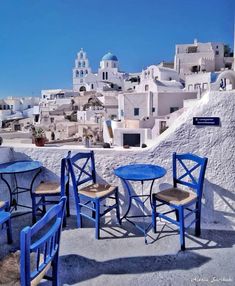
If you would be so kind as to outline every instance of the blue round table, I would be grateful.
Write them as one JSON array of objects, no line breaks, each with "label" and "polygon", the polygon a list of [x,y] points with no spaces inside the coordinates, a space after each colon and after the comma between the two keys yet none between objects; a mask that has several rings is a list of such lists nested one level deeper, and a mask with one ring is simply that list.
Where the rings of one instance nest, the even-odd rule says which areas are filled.
[{"label": "blue round table", "polygon": [[[122,221],[124,218],[130,222],[137,228],[144,233],[145,239],[145,243],[147,243],[146,236],[146,232],[149,227],[147,229],[141,227],[132,221],[131,218],[143,217],[150,216],[144,214],[144,204],[149,198],[151,206],[151,201],[152,191],[153,185],[156,179],[158,179],[162,177],[166,174],[166,170],[162,167],[156,165],[148,164],[133,164],[131,165],[127,165],[119,167],[114,170],[114,174],[120,178],[124,183],[128,192],[128,205],[127,210],[121,219]],[[129,211],[130,211],[133,199],[140,203],[140,198],[145,198],[143,197],[147,197],[147,199],[141,201],[143,208],[143,214],[136,216],[128,216]],[[140,195],[132,194],[130,186],[127,181],[137,181],[141,182],[142,188],[142,194]],[[149,194],[143,194],[143,185],[145,181],[152,181],[150,188]]]},{"label": "blue round table", "polygon": [[[31,210],[31,207],[24,205],[18,203],[18,194],[25,192],[32,191],[33,184],[36,178],[41,171],[42,167],[42,163],[38,161],[34,161],[24,160],[22,161],[14,161],[1,164],[0,165],[0,175],[1,179],[5,182],[8,188],[10,196],[10,201],[11,211],[16,210],[17,210],[17,206],[20,206],[26,208],[30,208]],[[22,177],[25,173],[36,171],[37,171],[34,175],[30,177],[31,181],[30,185],[29,183],[29,188],[19,186],[17,180],[17,175],[22,173]],[[4,175],[13,175],[14,177],[14,188],[12,189],[10,185],[10,183]],[[11,178],[10,176],[10,181],[12,181]]]},{"label": "blue round table", "polygon": [[166,174],[166,170],[162,167],[156,165],[146,164],[131,164],[133,165],[128,165],[122,166],[114,170],[115,175],[124,180],[135,181],[145,181],[154,180],[162,177]]}]

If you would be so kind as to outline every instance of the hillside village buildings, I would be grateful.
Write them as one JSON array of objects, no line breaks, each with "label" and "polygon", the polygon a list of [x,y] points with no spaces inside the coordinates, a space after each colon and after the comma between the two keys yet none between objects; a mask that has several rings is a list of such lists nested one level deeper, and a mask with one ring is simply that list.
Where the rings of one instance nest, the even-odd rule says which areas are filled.
[{"label": "hillside village buildings", "polygon": [[93,142],[105,142],[119,146],[135,146],[150,145],[155,138],[174,122],[177,117],[194,102],[200,98],[207,89],[224,89],[228,90],[234,88],[235,82],[234,72],[230,70],[233,64],[233,58],[230,49],[222,43],[200,43],[195,40],[193,44],[183,45],[176,45],[174,68],[168,63],[162,63],[158,65],[152,65],[138,73],[126,73],[120,71],[118,58],[110,52],[104,55],[100,62],[100,66],[97,72],[92,72],[87,54],[82,48],[78,53],[72,73],[73,89],[69,90],[58,89],[52,90],[42,90],[39,103],[30,99],[20,107],[17,100],[11,102],[6,100],[0,104],[0,115],[3,120],[12,116],[23,118],[27,114],[33,118],[32,123],[43,127],[49,140],[56,139],[60,140],[71,139],[82,141],[84,136],[91,138]]}]

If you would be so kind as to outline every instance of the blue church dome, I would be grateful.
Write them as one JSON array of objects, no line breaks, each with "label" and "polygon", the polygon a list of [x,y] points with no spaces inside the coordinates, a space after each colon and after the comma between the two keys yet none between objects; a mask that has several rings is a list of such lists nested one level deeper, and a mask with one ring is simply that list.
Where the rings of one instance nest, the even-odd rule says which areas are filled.
[{"label": "blue church dome", "polygon": [[118,61],[117,57],[111,53],[110,52],[106,54],[102,57],[102,61],[105,60]]}]

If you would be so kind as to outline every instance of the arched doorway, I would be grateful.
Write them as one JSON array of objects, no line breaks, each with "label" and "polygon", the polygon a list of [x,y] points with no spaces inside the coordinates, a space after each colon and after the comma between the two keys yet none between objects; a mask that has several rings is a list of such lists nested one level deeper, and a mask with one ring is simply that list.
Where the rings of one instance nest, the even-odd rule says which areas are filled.
[{"label": "arched doorway", "polygon": [[85,86],[81,86],[79,90],[81,92],[87,91],[86,90]]}]

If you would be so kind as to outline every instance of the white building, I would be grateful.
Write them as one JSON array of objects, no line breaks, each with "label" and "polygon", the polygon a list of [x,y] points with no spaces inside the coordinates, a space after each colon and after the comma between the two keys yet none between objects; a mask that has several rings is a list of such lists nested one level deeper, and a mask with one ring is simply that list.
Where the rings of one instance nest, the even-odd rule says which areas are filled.
[{"label": "white building", "polygon": [[109,52],[103,56],[100,62],[100,67],[97,73],[92,73],[87,56],[86,51],[85,53],[82,48],[78,53],[75,62],[75,66],[73,69],[73,87],[74,91],[90,91],[94,90],[98,91],[121,90],[123,90],[124,86],[124,81],[126,77],[125,73],[119,72],[119,64],[118,60],[116,56]]},{"label": "white building", "polygon": [[21,98],[9,97],[5,99],[0,101],[0,126],[2,126],[2,122],[5,121],[24,118],[33,117],[33,114],[34,106],[38,105],[39,101],[39,97],[23,97]]},{"label": "white building", "polygon": [[201,43],[196,40],[195,39],[193,44],[188,44],[176,45],[175,58],[174,63],[174,67],[182,79],[185,79],[185,76],[193,73],[202,71],[203,72],[210,72],[219,71],[225,68],[231,68],[232,64],[232,59],[231,55],[230,50],[225,44],[221,43],[214,43],[210,42],[206,43]]},{"label": "white building", "polygon": [[[104,126],[104,140],[120,146],[125,145],[136,146],[140,146],[147,143],[158,136],[167,126],[167,118],[170,118],[170,114],[184,107],[184,100],[197,98],[197,92],[186,92],[180,81],[179,76],[175,70],[158,65],[152,65],[141,72],[139,83],[135,88],[136,89],[129,92],[118,93],[118,119],[121,121],[110,121],[112,122],[107,124],[110,126]],[[109,132],[111,128],[113,132]]]}]

